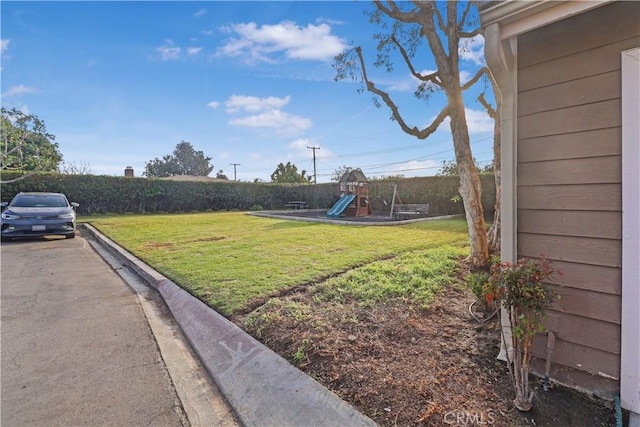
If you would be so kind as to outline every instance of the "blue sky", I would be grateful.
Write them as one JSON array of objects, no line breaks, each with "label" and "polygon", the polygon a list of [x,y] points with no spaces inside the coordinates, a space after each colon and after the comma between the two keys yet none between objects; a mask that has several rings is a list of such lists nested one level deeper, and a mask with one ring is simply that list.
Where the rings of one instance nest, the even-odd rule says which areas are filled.
[{"label": "blue sky", "polygon": [[[267,182],[279,163],[291,162],[313,175],[312,147],[316,147],[317,182],[328,182],[336,169],[344,165],[362,169],[367,176],[375,177],[401,174],[408,177],[436,174],[442,161],[454,159],[448,124],[442,124],[437,132],[424,141],[405,134],[391,118],[387,107],[375,108],[369,93],[358,93],[359,83],[350,81],[334,82],[333,56],[352,46],[361,45],[368,60],[375,60],[375,45],[371,35],[379,31],[363,12],[373,7],[365,1],[283,1],[125,2],[39,2],[3,1],[1,5],[1,94],[3,107],[16,107],[45,121],[48,131],[55,135],[65,163],[88,167],[93,174],[122,175],[126,166],[133,166],[136,176],[141,176],[146,162],[172,153],[176,145],[184,139],[213,159],[214,173],[221,169],[232,180],[236,163],[236,179],[250,182],[257,178]],[[400,62],[391,74],[369,67],[369,73],[382,89],[389,91],[412,126],[425,127],[444,105],[436,96],[427,104],[413,99],[415,81]],[[492,122],[475,98],[485,85],[480,81],[465,99],[474,156],[482,165],[492,162]],[[463,54],[463,79],[472,75],[482,61],[483,40],[479,37]],[[436,69],[427,51],[419,57],[418,70]]]}]

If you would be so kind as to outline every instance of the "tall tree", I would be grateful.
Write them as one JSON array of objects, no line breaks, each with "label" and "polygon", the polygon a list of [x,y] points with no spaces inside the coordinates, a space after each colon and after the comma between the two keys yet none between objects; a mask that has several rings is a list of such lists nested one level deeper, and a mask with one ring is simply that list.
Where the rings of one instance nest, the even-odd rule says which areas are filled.
[{"label": "tall tree", "polygon": [[202,151],[196,151],[190,143],[182,140],[176,147],[172,155],[166,155],[161,159],[155,158],[145,164],[145,170],[142,174],[148,177],[165,177],[181,175],[208,176],[214,168],[210,163],[211,158],[205,156]]},{"label": "tall tree", "polygon": [[487,234],[488,238],[489,250],[491,254],[499,255],[501,246],[500,242],[501,238],[500,228],[501,218],[501,154],[501,120],[500,116],[501,106],[500,98],[498,90],[494,80],[490,78],[494,94],[496,94],[496,107],[494,108],[485,98],[483,92],[479,95],[478,100],[484,107],[488,114],[494,121],[494,138],[493,149],[494,157],[492,170],[494,174],[496,197],[493,222]]},{"label": "tall tree", "polygon": [[[375,95],[376,105],[381,99],[390,110],[392,117],[404,132],[423,140],[436,131],[440,124],[449,118],[455,156],[460,178],[459,192],[463,200],[470,241],[469,262],[476,266],[486,266],[489,262],[488,244],[481,198],[481,185],[472,155],[463,99],[463,93],[488,73],[486,67],[479,69],[471,79],[463,84],[460,77],[460,49],[472,38],[481,34],[481,30],[471,17],[476,2],[449,1],[445,2],[425,1],[402,2],[374,0],[375,9],[370,15],[370,21],[381,26],[387,32],[374,35],[377,42],[377,58],[373,66],[383,67],[389,72],[393,70],[395,54],[403,61],[412,76],[419,81],[415,94],[418,99],[427,100],[436,92],[444,92],[446,104],[432,122],[425,127],[410,126],[401,114],[398,106],[389,93],[383,90],[369,78],[362,47],[358,46],[336,57],[335,66],[337,80],[358,74],[367,90]],[[420,60],[425,44],[436,65],[437,70],[420,72],[413,61]]]},{"label": "tall tree", "polygon": [[302,170],[299,174],[298,169],[295,165],[289,162],[285,165],[282,163],[278,164],[277,168],[271,175],[271,182],[276,183],[310,183],[314,177],[308,176],[306,170]]},{"label": "tall tree", "polygon": [[31,174],[42,171],[57,171],[63,157],[58,148],[58,144],[54,142],[56,137],[47,131],[44,121],[32,114],[26,114],[16,108],[8,109],[3,107],[1,111],[0,124],[0,170],[15,170],[24,172],[24,175],[6,182],[11,182],[22,179]]}]

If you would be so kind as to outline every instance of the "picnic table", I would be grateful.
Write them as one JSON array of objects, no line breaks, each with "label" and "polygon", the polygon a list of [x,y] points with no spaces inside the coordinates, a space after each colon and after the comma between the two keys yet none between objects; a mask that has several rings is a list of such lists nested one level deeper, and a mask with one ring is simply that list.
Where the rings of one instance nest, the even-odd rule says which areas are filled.
[{"label": "picnic table", "polygon": [[288,201],[285,206],[285,207],[290,208],[297,210],[300,209],[305,209],[309,207],[305,201]]}]

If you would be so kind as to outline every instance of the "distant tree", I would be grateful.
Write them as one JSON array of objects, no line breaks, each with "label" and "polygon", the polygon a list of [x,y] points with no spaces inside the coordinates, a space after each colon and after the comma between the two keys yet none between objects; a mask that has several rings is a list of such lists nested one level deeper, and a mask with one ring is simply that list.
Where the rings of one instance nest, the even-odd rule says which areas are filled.
[{"label": "distant tree", "polygon": [[222,169],[216,173],[216,177],[217,179],[221,179],[228,180],[228,178],[224,173]]},{"label": "distant tree", "polygon": [[161,159],[155,158],[145,164],[145,170],[142,174],[148,177],[166,177],[178,175],[209,176],[214,167],[210,163],[211,157],[206,157],[202,151],[196,151],[190,143],[182,140],[176,147],[172,155],[166,155]]},{"label": "distant tree", "polygon": [[393,180],[401,180],[406,178],[406,176],[402,174],[396,174],[394,175],[383,175],[381,176],[381,180],[388,180],[386,181]]},{"label": "distant tree", "polygon": [[[455,160],[443,160],[441,168],[436,175],[439,176],[459,176],[459,170],[457,164]],[[493,164],[482,167],[479,166],[475,157],[473,160],[477,173],[481,174],[484,173],[491,173],[493,170]]]},{"label": "distant tree", "polygon": [[14,108],[9,109],[1,108],[0,127],[0,170],[17,170],[25,173],[19,177],[8,181],[0,181],[8,183],[17,181],[37,172],[46,171],[57,171],[63,157],[59,150],[53,134],[47,132],[45,123],[33,114],[26,114]]},{"label": "distant tree", "polygon": [[406,176],[402,174],[397,174],[393,175],[387,175],[373,176],[368,177],[366,178],[370,181],[392,181],[401,180],[406,178]]},{"label": "distant tree", "polygon": [[88,163],[84,163],[82,162],[78,164],[74,162],[69,163],[63,162],[59,167],[59,172],[63,174],[72,175],[92,175],[93,173]]},{"label": "distant tree", "polygon": [[289,161],[285,166],[282,162],[278,165],[276,170],[271,174],[271,182],[276,183],[310,183],[314,177],[308,176],[306,170],[302,170],[299,174],[298,172],[298,168]]},{"label": "distant tree", "polygon": [[166,155],[161,159],[155,158],[145,164],[145,170],[143,173],[144,176],[151,177],[168,177],[178,175],[178,171],[179,169],[177,165],[174,157],[170,155]]},{"label": "distant tree", "polygon": [[332,175],[332,181],[338,182],[342,176],[346,173],[351,171],[355,169],[354,168],[344,165],[335,170]]}]

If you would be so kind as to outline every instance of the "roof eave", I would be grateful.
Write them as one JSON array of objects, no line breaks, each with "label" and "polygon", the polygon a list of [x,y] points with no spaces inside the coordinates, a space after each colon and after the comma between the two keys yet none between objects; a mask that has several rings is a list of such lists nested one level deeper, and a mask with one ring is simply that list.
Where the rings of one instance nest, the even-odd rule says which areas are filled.
[{"label": "roof eave", "polygon": [[529,1],[513,0],[494,2],[480,10],[480,16],[483,28],[497,22],[500,26],[500,35],[503,40],[535,29],[603,5],[614,0],[567,1],[543,0]]}]

